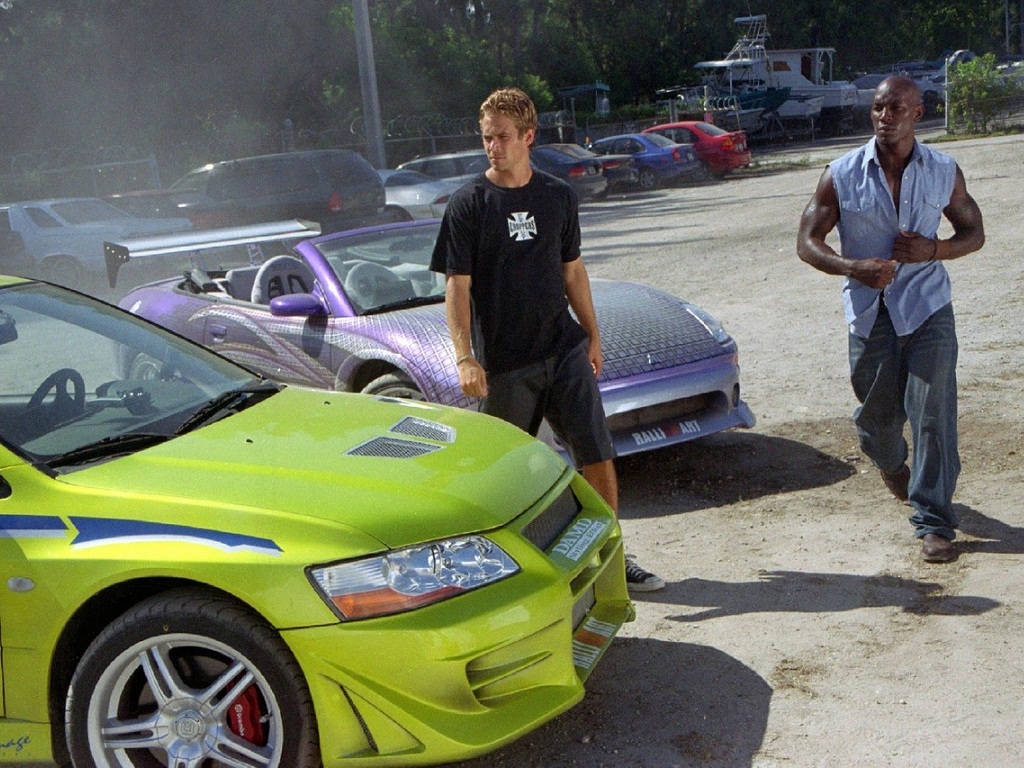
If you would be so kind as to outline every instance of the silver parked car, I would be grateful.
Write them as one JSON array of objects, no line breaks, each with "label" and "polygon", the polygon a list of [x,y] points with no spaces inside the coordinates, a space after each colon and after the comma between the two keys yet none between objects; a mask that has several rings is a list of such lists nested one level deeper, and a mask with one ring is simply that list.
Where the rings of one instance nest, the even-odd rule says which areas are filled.
[{"label": "silver parked car", "polygon": [[19,240],[10,250],[20,253],[16,269],[25,276],[38,277],[78,289],[85,283],[105,274],[104,241],[192,229],[192,224],[187,218],[177,217],[146,218],[132,215],[98,198],[59,198],[0,204],[0,228],[8,240]]},{"label": "silver parked car", "polygon": [[414,170],[436,179],[456,180],[464,182],[487,170],[490,164],[484,148],[424,156],[397,165],[398,170]]},{"label": "silver parked car", "polygon": [[441,217],[451,194],[462,185],[458,180],[434,179],[417,171],[406,169],[379,169],[377,172],[384,185],[388,210],[394,212],[398,220],[409,220]]}]

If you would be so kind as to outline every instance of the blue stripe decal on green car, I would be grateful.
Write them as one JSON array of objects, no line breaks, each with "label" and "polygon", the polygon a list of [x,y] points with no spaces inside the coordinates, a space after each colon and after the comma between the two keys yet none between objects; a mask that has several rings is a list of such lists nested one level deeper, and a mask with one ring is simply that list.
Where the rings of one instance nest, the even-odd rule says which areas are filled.
[{"label": "blue stripe decal on green car", "polygon": [[59,517],[42,515],[0,515],[0,538],[17,538],[21,539],[34,538],[54,538],[66,535],[68,529],[65,523]]},{"label": "blue stripe decal on green car", "polygon": [[271,555],[280,555],[282,550],[273,540],[245,535],[193,527],[141,521],[78,517],[70,517],[71,522],[79,532],[72,542],[73,547],[78,548],[130,542],[134,543],[163,541],[170,542],[188,542],[217,548],[226,551],[245,551]]}]

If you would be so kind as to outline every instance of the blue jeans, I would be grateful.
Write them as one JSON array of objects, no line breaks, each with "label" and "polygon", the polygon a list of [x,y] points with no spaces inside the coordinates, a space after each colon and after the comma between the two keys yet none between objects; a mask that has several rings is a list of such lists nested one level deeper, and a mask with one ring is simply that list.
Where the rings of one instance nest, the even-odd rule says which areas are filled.
[{"label": "blue jeans", "polygon": [[896,472],[907,460],[908,447],[903,435],[904,424],[909,420],[913,449],[908,501],[915,510],[909,521],[915,526],[918,537],[931,533],[953,540],[958,520],[952,508],[952,499],[960,469],[957,441],[957,386],[955,370],[958,352],[953,309],[950,303],[936,312],[910,335],[896,336],[887,312],[883,305],[869,337],[865,339],[851,333],[849,337],[849,361],[854,392],[861,405],[853,412],[861,448],[879,469],[888,473]]}]

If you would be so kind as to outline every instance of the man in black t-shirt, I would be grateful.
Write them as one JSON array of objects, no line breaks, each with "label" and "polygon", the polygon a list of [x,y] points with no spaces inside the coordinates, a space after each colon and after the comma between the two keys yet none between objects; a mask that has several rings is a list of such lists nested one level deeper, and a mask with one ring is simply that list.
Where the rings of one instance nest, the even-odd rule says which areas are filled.
[{"label": "man in black t-shirt", "polygon": [[[537,126],[537,114],[531,99],[519,89],[507,88],[494,91],[480,107],[480,129],[491,167],[457,191],[447,205],[430,267],[446,274],[446,310],[462,390],[468,396],[481,398],[481,411],[509,421],[535,436],[544,417],[568,450],[585,478],[617,512],[618,496],[613,449],[596,381],[602,366],[601,343],[587,275],[580,253],[580,231],[576,193],[560,180],[532,168],[529,154]],[[664,587],[664,581],[627,558],[627,581],[633,590],[648,591]]]}]

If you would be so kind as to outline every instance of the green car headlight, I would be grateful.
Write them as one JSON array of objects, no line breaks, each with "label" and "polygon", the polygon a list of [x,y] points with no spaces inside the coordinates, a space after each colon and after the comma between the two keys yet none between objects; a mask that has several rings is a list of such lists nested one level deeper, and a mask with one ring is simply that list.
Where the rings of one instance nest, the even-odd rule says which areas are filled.
[{"label": "green car headlight", "polygon": [[355,561],[309,568],[309,575],[322,597],[345,619],[361,619],[407,611],[431,604],[502,579],[519,571],[519,565],[498,546],[484,536],[472,535],[433,542]]}]

